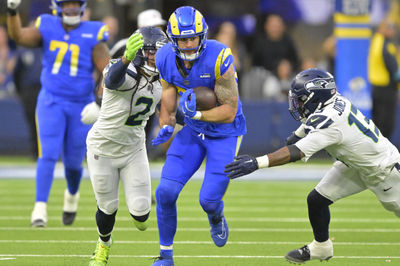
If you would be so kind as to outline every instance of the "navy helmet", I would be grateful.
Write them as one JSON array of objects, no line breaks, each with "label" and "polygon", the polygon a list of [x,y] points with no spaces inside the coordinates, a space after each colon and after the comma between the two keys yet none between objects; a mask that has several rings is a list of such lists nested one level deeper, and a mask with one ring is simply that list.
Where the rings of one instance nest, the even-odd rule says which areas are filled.
[{"label": "navy helmet", "polygon": [[146,55],[145,51],[148,53],[154,54],[164,45],[168,43],[168,39],[165,33],[160,29],[156,27],[144,27],[137,30],[136,32],[142,34],[144,43],[142,48],[139,49],[133,62],[135,66],[140,68],[149,75],[155,75],[159,73],[155,65],[152,66],[148,64],[148,58]]},{"label": "navy helmet", "polygon": [[296,75],[292,82],[289,92],[289,110],[294,119],[299,120],[305,119],[311,114],[320,109],[332,101],[330,101],[337,93],[337,88],[333,76],[329,72],[315,68],[311,68],[303,71]]},{"label": "navy helmet", "polygon": [[[170,17],[168,22],[167,31],[168,36],[172,43],[173,48],[178,57],[184,60],[191,61],[195,60],[203,53],[206,46],[207,35],[208,27],[206,22],[203,16],[199,11],[194,8],[190,6],[183,6],[175,10]],[[195,53],[190,55],[186,55],[184,51],[188,49],[179,48],[178,43],[178,39],[196,37],[198,36],[200,37],[200,41],[198,46],[194,49]]]}]

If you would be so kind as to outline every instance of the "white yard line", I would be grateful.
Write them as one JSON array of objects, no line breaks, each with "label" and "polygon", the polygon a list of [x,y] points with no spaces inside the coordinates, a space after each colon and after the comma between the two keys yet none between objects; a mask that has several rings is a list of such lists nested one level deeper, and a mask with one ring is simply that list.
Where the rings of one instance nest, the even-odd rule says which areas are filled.
[{"label": "white yard line", "polygon": [[[246,218],[228,217],[226,221],[233,222],[260,223],[267,222],[279,222],[290,223],[309,222],[309,218],[287,218],[277,217],[269,218],[271,217],[255,218]],[[400,221],[398,218],[332,218],[330,222],[337,223],[399,223]],[[178,217],[179,222],[191,222],[208,221],[207,217]],[[0,221],[3,220],[7,221],[12,220],[28,220],[31,218],[27,216],[0,216]],[[92,216],[79,216],[78,220],[85,221],[94,221],[94,215]],[[131,222],[133,218],[121,215],[122,216],[116,218],[119,222],[124,221]],[[58,216],[48,216],[48,220],[58,220],[61,218]]]},{"label": "white yard line", "polygon": [[[235,255],[231,256],[227,255],[174,255],[174,258],[211,258],[216,259],[214,258],[237,259],[253,259],[257,258],[266,259],[283,259],[283,256],[257,256]],[[67,255],[61,254],[0,254],[0,257],[54,257],[81,257],[86,258],[90,257],[90,255],[71,254]],[[334,256],[335,259],[399,259],[400,256]],[[113,258],[154,258],[154,255],[112,255]]]},{"label": "white yard line", "polygon": [[[63,231],[92,231],[97,229],[94,227],[50,227],[42,228],[20,227],[0,227],[0,231]],[[236,232],[310,232],[312,228],[308,229],[302,229],[280,228],[233,228],[229,231]],[[390,229],[380,228],[366,229],[344,228],[334,228],[329,231],[335,233],[341,232],[364,233],[372,233],[376,232],[383,233],[399,233],[400,229]],[[211,229],[207,228],[190,228],[180,227],[178,231],[193,232],[207,232]],[[113,230],[116,231],[131,231],[135,228],[124,228],[118,227]],[[147,231],[157,231],[158,233],[158,228],[148,228]]]},{"label": "white yard line", "polygon": [[[97,240],[0,240],[0,244],[3,243],[9,244],[10,243],[26,243],[57,244],[63,244],[67,243],[72,244],[88,244],[97,243]],[[229,241],[228,244],[231,245],[303,245],[304,242],[265,241]],[[400,242],[338,242],[334,241],[334,246],[400,246]],[[214,245],[213,241],[174,241],[174,244],[180,244],[203,245]],[[124,241],[119,241],[117,240],[112,243],[119,244],[158,244],[158,241],[132,241],[128,240]]]}]

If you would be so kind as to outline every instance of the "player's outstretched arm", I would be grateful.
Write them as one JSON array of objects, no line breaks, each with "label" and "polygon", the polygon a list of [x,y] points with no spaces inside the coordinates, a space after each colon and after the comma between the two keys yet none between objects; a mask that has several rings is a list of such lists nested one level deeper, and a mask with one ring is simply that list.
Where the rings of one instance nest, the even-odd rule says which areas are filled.
[{"label": "player's outstretched arm", "polygon": [[159,124],[161,129],[159,131],[157,137],[152,140],[152,144],[155,146],[165,142],[172,136],[176,122],[175,114],[177,106],[177,91],[176,87],[163,80],[161,80],[162,87],[162,91],[161,104],[159,118]]},{"label": "player's outstretched arm", "polygon": [[227,123],[231,123],[234,121],[237,111],[239,95],[238,94],[238,89],[235,77],[235,72],[233,64],[231,64],[226,72],[215,82],[215,86],[214,90],[217,97],[217,100],[220,105],[214,108],[205,111],[201,111],[201,119],[199,120],[210,122]]},{"label": "player's outstretched arm", "polygon": [[35,47],[40,46],[42,38],[39,30],[35,27],[26,27],[22,28],[21,23],[20,17],[18,13],[17,9],[21,1],[22,0],[7,0],[7,26],[9,35],[17,44],[22,45],[28,47]]},{"label": "player's outstretched arm", "polygon": [[305,156],[295,145],[288,145],[290,146],[285,146],[278,150],[272,153],[262,156],[256,158],[252,156],[248,155],[242,155],[235,157],[235,161],[230,163],[225,166],[225,172],[229,178],[234,179],[241,176],[249,174],[253,172],[258,169],[263,168],[277,166],[296,161],[300,159]]}]

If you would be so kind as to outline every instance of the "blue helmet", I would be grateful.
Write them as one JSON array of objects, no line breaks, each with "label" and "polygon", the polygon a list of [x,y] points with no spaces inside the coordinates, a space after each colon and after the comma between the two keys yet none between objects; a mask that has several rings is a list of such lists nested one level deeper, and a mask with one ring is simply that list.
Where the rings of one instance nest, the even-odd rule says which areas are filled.
[{"label": "blue helmet", "polygon": [[320,109],[332,101],[330,101],[337,93],[337,90],[334,78],[329,72],[321,70],[315,68],[311,68],[303,71],[296,75],[292,82],[289,92],[289,110],[294,119],[299,120],[306,119],[311,114]]},{"label": "blue helmet", "polygon": [[[63,18],[63,22],[70,25],[76,24],[80,22],[80,18],[84,13],[84,11],[86,7],[86,0],[52,0],[50,8],[53,10],[53,15],[56,15],[62,18]],[[63,12],[62,4],[66,2],[79,2],[80,4],[79,17],[75,16],[74,15],[72,20],[64,19]]]},{"label": "blue helmet", "polygon": [[[168,36],[172,42],[173,48],[178,57],[184,60],[191,61],[196,60],[204,51],[206,47],[206,43],[208,27],[203,16],[199,11],[194,8],[190,6],[184,6],[175,10],[170,17],[168,22],[167,31]],[[195,37],[199,35],[200,39],[199,46],[195,47],[196,51],[193,55],[185,55],[185,50],[189,50],[187,49],[179,48],[178,43],[178,38],[186,38]]]},{"label": "blue helmet", "polygon": [[158,74],[157,68],[149,65],[148,63],[148,59],[145,54],[145,51],[155,54],[162,46],[168,43],[168,39],[166,35],[163,31],[156,27],[143,27],[135,31],[142,34],[144,43],[142,48],[139,49],[133,62],[136,67],[139,67],[147,73],[147,74],[152,75]]}]

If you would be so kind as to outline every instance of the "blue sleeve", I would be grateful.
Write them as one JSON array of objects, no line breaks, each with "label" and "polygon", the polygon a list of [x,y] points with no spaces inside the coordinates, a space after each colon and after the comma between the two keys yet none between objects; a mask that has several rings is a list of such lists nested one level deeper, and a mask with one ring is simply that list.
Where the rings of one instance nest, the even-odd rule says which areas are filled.
[{"label": "blue sleeve", "polygon": [[105,84],[108,89],[115,90],[119,88],[124,83],[125,79],[125,75],[129,64],[125,65],[120,58],[115,63],[111,64],[107,73],[105,77]]}]

